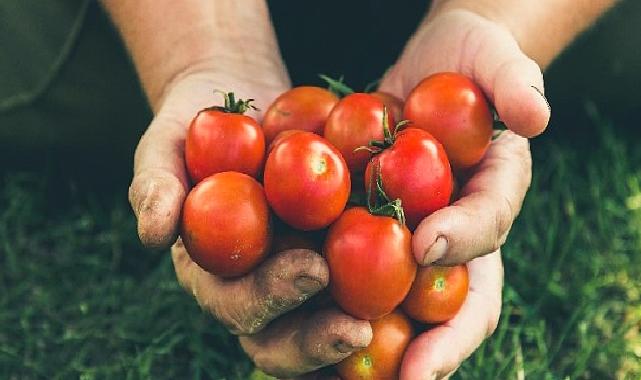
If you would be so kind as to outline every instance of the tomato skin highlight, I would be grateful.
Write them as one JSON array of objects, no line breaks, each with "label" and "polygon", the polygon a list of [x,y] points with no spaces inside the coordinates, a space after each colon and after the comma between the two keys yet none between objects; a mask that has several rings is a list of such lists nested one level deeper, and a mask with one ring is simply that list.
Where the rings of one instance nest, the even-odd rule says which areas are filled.
[{"label": "tomato skin highlight", "polygon": [[411,234],[407,227],[390,217],[371,215],[366,208],[356,207],[345,211],[337,221],[330,227],[323,250],[330,270],[330,291],[337,303],[349,314],[357,318],[371,320],[379,318],[389,313],[401,303],[408,292],[417,270],[417,265],[411,251]]},{"label": "tomato skin highlight", "polygon": [[449,162],[444,149],[438,141],[427,132],[416,128],[407,128],[398,133],[393,145],[371,159],[368,164],[364,178],[366,185],[365,189],[369,188],[380,167],[383,189],[391,199],[401,199],[409,229],[413,231],[424,218],[433,212],[448,205],[450,201],[453,188],[453,178]]},{"label": "tomato skin highlight", "polygon": [[471,80],[465,76],[457,73],[438,73],[426,78],[417,85],[407,97],[404,108],[404,117],[412,122],[412,126],[426,130],[443,144],[452,165],[456,169],[464,169],[476,165],[483,157],[491,141],[493,130],[493,118],[488,103],[481,89]]},{"label": "tomato skin highlight", "polygon": [[290,135],[274,146],[267,159],[264,176],[264,185],[267,198],[274,211],[284,222],[297,229],[305,231],[322,229],[330,224],[340,216],[346,206],[351,186],[350,175],[344,160],[338,150],[321,137],[310,132],[301,132]]},{"label": "tomato skin highlight", "polygon": [[261,127],[253,118],[241,114],[224,112],[219,110],[206,109],[199,112],[192,121],[186,134],[185,147],[185,162],[190,177],[195,184],[207,177],[220,172],[233,171],[247,174],[255,178],[259,173],[262,167],[265,151],[265,144],[264,135]]},{"label": "tomato skin highlight", "polygon": [[310,86],[299,86],[291,89],[281,94],[268,108],[262,120],[262,124],[266,142],[268,145],[281,131],[294,130],[303,130],[322,135],[325,123],[329,114],[339,100],[337,96],[328,90],[323,88]]},{"label": "tomato skin highlight", "polygon": [[207,178],[191,190],[184,202],[180,235],[190,257],[201,267],[211,273],[225,278],[240,276],[249,272],[264,259],[269,250],[271,241],[271,231],[269,209],[262,186],[254,179],[246,174],[235,172],[221,172]]},{"label": "tomato skin highlight", "polygon": [[454,317],[462,306],[467,296],[469,287],[469,276],[466,264],[461,264],[453,267],[447,267],[431,266],[419,268],[414,282],[411,289],[402,305],[403,310],[413,319],[421,322],[433,324],[446,322]]},{"label": "tomato skin highlight", "polygon": [[391,313],[377,320],[371,322],[373,334],[372,341],[368,347],[353,354],[336,365],[337,371],[343,380],[397,380],[404,353],[414,334],[410,320],[400,310],[396,310]]},{"label": "tomato skin highlight", "polygon": [[[382,124],[384,111],[384,105],[382,101],[372,94],[360,93],[353,93],[341,99],[329,115],[324,131],[324,137],[329,141],[341,152],[352,174],[363,172],[372,154],[364,150],[353,152],[357,148],[368,145],[371,140],[383,140]],[[392,115],[388,114],[389,125],[393,125]]]}]

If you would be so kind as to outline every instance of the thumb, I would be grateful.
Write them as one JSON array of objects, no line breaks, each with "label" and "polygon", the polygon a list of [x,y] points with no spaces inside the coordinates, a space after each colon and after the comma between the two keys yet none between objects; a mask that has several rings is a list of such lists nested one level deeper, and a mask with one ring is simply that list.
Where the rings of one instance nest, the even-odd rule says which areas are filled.
[{"label": "thumb", "polygon": [[137,218],[139,238],[144,245],[153,248],[164,248],[169,246],[176,240],[178,223],[182,205],[188,190],[188,180],[185,172],[183,155],[186,126],[178,120],[168,117],[162,110],[154,119],[150,126],[141,139],[136,151],[134,161],[134,176],[129,189],[129,201]]},{"label": "thumb", "polygon": [[507,29],[487,20],[483,20],[474,27],[469,29],[463,50],[462,63],[462,72],[467,67],[470,72],[466,74],[472,77],[482,88],[496,108],[501,119],[509,129],[524,137],[533,137],[543,132],[547,126],[550,116],[550,107],[544,95],[544,84],[542,72],[537,63],[525,55],[512,35]]}]

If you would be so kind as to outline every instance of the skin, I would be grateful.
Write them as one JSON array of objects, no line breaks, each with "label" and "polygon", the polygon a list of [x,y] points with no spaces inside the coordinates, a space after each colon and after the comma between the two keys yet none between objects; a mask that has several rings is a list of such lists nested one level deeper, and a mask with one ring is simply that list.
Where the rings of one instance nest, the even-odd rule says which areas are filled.
[{"label": "skin", "polygon": [[265,113],[262,124],[266,140],[268,144],[282,131],[293,130],[306,130],[322,136],[325,123],[330,112],[339,100],[336,95],[324,88],[308,86],[301,86],[292,89],[280,95],[269,107]]},{"label": "skin", "polygon": [[326,227],[340,216],[348,200],[351,185],[349,171],[340,153],[323,138],[309,131],[291,134],[275,146],[270,153],[265,164],[264,181],[265,191],[270,205],[278,216],[289,225],[302,231],[318,230]]},{"label": "skin", "polygon": [[360,319],[372,320],[377,319],[391,312],[402,302],[409,290],[416,273],[416,264],[411,254],[410,240],[412,235],[407,228],[392,217],[371,215],[365,207],[355,207],[345,211],[329,230],[323,250],[330,270],[330,291],[337,303],[349,314]]},{"label": "skin", "polygon": [[[442,0],[437,2],[406,46],[401,57],[383,79],[380,89],[404,99],[413,87],[428,74],[443,71],[456,71],[467,75],[479,84],[511,131],[492,143],[479,168],[463,188],[460,203],[427,217],[414,240],[414,254],[423,261],[461,262],[492,251],[505,237],[529,183],[531,166],[527,141],[517,136],[532,136],[544,131],[550,113],[544,97],[541,71],[576,35],[592,24],[597,17],[614,4],[615,0],[526,0]],[[187,126],[198,110],[211,105],[211,89],[234,89],[238,97],[258,99],[256,105],[262,110],[290,86],[264,1],[249,0],[240,4],[234,1],[101,0],[126,43],[155,116],[137,148],[129,199],[138,220],[138,232],[142,242],[149,247],[164,248],[175,242],[181,207],[188,188],[182,150]],[[177,278],[202,306],[237,333],[262,333],[242,338],[262,343],[256,346],[244,345],[250,357],[260,357],[296,375],[318,380],[323,375],[308,372],[336,362],[368,344],[372,334],[369,324],[340,314],[308,316],[327,328],[306,333],[310,326],[294,319],[280,330],[263,329],[266,323],[294,307],[326,285],[328,273],[324,260],[315,252],[292,250],[273,255],[251,273],[233,281],[224,281],[199,269],[178,241],[172,250]],[[453,320],[416,338],[407,350],[401,372],[401,380],[439,379],[451,373],[493,331],[499,316],[502,273],[500,254],[494,253],[469,262],[471,290],[463,307]],[[297,277],[314,278],[320,286],[298,288],[295,284]],[[304,345],[320,347],[313,358],[310,354],[282,356],[282,352],[306,352]],[[337,347],[348,347],[348,353],[338,351]],[[291,340],[292,333],[303,338]],[[438,236],[446,236],[435,244]]]},{"label": "skin", "polygon": [[[353,93],[343,98],[330,113],[325,126],[324,137],[338,149],[345,159],[351,173],[355,174],[364,172],[368,161],[371,157],[370,153],[364,150],[354,152],[357,148],[368,145],[371,140],[381,140],[383,136],[382,123],[384,111],[384,104],[378,97],[364,93]],[[393,120],[388,113],[388,124],[393,126]]]}]

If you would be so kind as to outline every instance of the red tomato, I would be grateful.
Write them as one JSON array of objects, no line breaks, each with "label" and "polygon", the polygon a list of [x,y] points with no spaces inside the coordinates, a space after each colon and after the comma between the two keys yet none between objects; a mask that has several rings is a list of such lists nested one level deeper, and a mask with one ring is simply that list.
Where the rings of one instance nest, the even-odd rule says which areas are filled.
[{"label": "red tomato", "polygon": [[[360,93],[353,93],[343,98],[334,108],[328,117],[324,132],[325,138],[338,148],[347,163],[348,167],[352,173],[360,173],[364,171],[371,154],[363,150],[355,152],[353,151],[362,146],[367,146],[371,140],[381,140],[383,136],[382,124],[384,109],[384,103],[378,98],[370,94]],[[392,117],[388,114],[389,125],[393,125]]]},{"label": "red tomato", "polygon": [[266,141],[269,144],[276,136],[280,132],[288,130],[306,130],[317,134],[322,135],[325,123],[329,114],[338,101],[338,97],[328,90],[320,87],[302,86],[292,89],[282,94],[270,105],[265,114],[262,123]]},{"label": "red tomato", "polygon": [[297,133],[304,132],[300,130],[287,130],[279,133],[276,136],[271,142],[268,147],[267,152],[268,155],[273,149],[278,144],[286,139],[290,136]]},{"label": "red tomato", "polygon": [[350,176],[345,163],[339,152],[323,138],[310,132],[293,133],[276,145],[270,153],[265,166],[264,183],[267,198],[275,213],[285,222],[295,228],[302,230],[316,230],[326,227],[339,217],[346,205],[350,191]]},{"label": "red tomato", "polygon": [[439,209],[448,205],[450,200],[453,187],[453,179],[449,162],[445,152],[440,143],[426,131],[415,128],[408,128],[397,132],[393,145],[374,157],[368,165],[365,175],[366,189],[370,187],[371,181],[380,169],[383,188],[390,199],[401,199],[408,227],[413,231],[426,216]]},{"label": "red tomato", "polygon": [[468,268],[465,264],[452,267],[444,267],[432,266],[420,268],[410,291],[402,305],[403,309],[411,318],[424,323],[441,323],[452,319],[461,308],[467,296],[469,284]]},{"label": "red tomato", "polygon": [[413,335],[413,330],[410,320],[401,312],[397,310],[377,320],[371,322],[373,333],[372,341],[368,347],[355,353],[336,365],[337,371],[343,380],[397,380],[404,353]]},{"label": "red tomato", "polygon": [[470,167],[478,163],[484,155],[490,143],[493,131],[493,118],[486,100],[480,88],[468,78],[460,74],[454,73],[438,73],[424,79],[413,89],[406,100],[404,110],[404,117],[412,122],[412,126],[420,128],[429,132],[443,144],[452,165],[456,169],[462,169]]},{"label": "red tomato", "polygon": [[403,101],[397,97],[389,93],[381,91],[377,91],[370,94],[380,99],[384,104],[393,121],[394,122],[389,125],[393,125],[398,122],[402,121]]},{"label": "red tomato", "polygon": [[229,103],[229,95],[226,95],[226,107],[213,107],[200,111],[192,121],[187,132],[185,144],[185,159],[188,172],[193,182],[196,183],[213,174],[226,171],[234,171],[244,173],[256,177],[262,166],[265,150],[265,142],[262,127],[252,118],[242,114],[246,107],[247,102],[241,101]]},{"label": "red tomato", "polygon": [[271,238],[269,208],[261,185],[253,178],[239,172],[222,172],[207,178],[194,187],[188,195],[183,206],[181,237],[190,256],[199,266],[213,274],[225,277],[234,277],[248,273],[265,257],[269,249]]},{"label": "red tomato", "polygon": [[324,251],[330,272],[330,288],[332,296],[346,312],[357,318],[372,320],[379,318],[389,313],[401,303],[408,291],[415,276],[417,266],[411,251],[411,233],[406,227],[392,217],[371,215],[366,208],[358,207],[346,210],[330,228],[325,242]]}]

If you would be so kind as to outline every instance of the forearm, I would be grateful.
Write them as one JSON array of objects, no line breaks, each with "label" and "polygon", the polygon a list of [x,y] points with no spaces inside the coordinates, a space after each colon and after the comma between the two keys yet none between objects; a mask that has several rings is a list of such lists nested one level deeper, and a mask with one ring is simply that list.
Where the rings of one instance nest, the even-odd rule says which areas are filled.
[{"label": "forearm", "polygon": [[556,56],[579,34],[593,24],[596,19],[615,4],[617,0],[459,0],[434,0],[430,14],[430,18],[442,12],[457,9],[469,10],[505,26],[512,32],[523,51],[534,60],[543,68],[547,67]]},{"label": "forearm", "polygon": [[286,76],[271,23],[267,6],[264,0],[249,0],[245,1],[223,0],[208,1],[202,0],[137,0],[133,1],[121,0],[101,0],[120,32],[131,55],[144,89],[153,108],[157,109],[168,87],[179,78],[195,70],[209,70],[223,67],[227,70],[241,70],[249,65],[263,66],[269,70],[275,70]]}]

